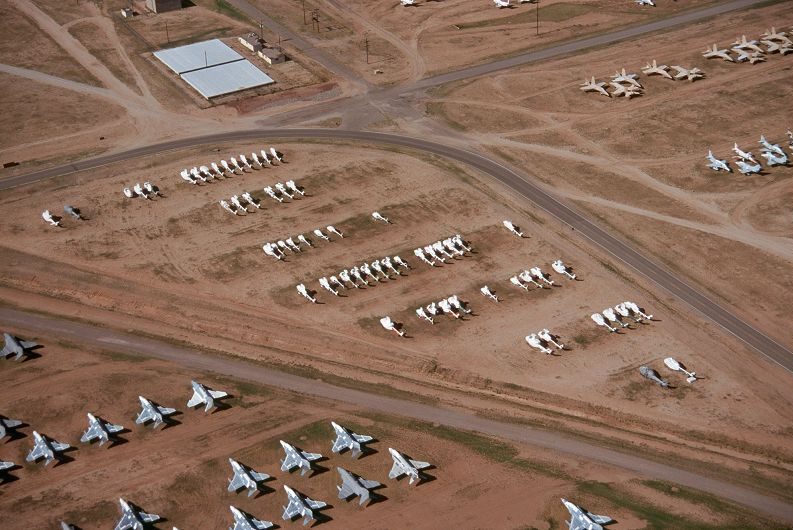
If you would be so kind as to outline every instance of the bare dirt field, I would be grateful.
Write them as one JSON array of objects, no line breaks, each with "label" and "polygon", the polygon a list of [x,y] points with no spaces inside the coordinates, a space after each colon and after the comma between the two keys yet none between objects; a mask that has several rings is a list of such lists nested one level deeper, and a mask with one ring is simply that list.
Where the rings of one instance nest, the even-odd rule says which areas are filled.
[{"label": "bare dirt field", "polygon": [[[567,514],[557,498],[568,497],[598,513],[607,513],[620,522],[613,528],[634,529],[664,525],[712,527],[776,527],[773,523],[705,496],[679,497],[692,492],[640,479],[618,470],[603,478],[604,468],[475,435],[329,403],[319,403],[301,396],[203,374],[188,373],[168,362],[131,357],[109,351],[90,351],[40,338],[46,345],[39,357],[23,363],[0,362],[3,379],[3,414],[26,422],[15,439],[6,439],[0,447],[0,458],[22,464],[11,472],[13,479],[0,486],[0,507],[4,529],[54,528],[61,519],[86,530],[111,527],[119,517],[117,498],[122,497],[166,519],[157,527],[221,528],[231,523],[230,504],[284,527],[300,524],[280,520],[284,483],[331,506],[323,511],[322,528],[460,527],[471,528],[559,528]],[[377,501],[365,508],[336,499],[337,465],[383,484]],[[386,447],[393,447],[433,464],[426,481],[414,487],[387,478],[391,460]],[[376,438],[368,454],[357,460],[330,452],[333,437],[330,419]],[[312,476],[281,472],[279,438],[325,456]],[[24,463],[34,429],[76,448],[67,452],[63,463],[48,465]],[[271,476],[256,497],[225,491],[230,475],[229,456]],[[78,442],[87,425],[86,411],[125,427],[120,443],[102,447]],[[207,415],[201,410],[186,409],[191,378],[230,393],[224,408]],[[140,394],[179,411],[170,427],[156,430],[134,424]],[[676,516],[663,514],[674,503]]]},{"label": "bare dirt field", "polygon": [[[261,147],[252,145],[220,146],[145,158],[122,167],[111,167],[1,194],[0,210],[9,220],[0,277],[7,299],[23,306],[38,306],[37,294],[65,302],[51,310],[147,332],[288,367],[308,367],[374,384],[413,389],[432,398],[456,391],[465,403],[496,394],[510,402],[492,405],[502,413],[561,425],[571,421],[580,432],[602,435],[606,426],[621,425],[625,444],[647,437],[643,442],[684,455],[706,450],[715,463],[729,455],[736,470],[787,482],[793,457],[787,445],[790,397],[779,393],[787,376],[699,322],[690,322],[671,300],[653,297],[642,282],[574,240],[543,215],[523,208],[505,192],[505,201],[469,171],[435,158],[352,146],[292,143],[280,145],[289,163],[194,187],[180,180],[178,170]],[[399,254],[414,266],[408,273],[362,289],[348,289],[337,299],[322,290],[318,306],[306,303],[294,289],[299,281],[318,291],[317,279],[372,259]],[[628,299],[637,301],[657,318],[613,336],[590,322],[589,314]],[[411,250],[459,232],[474,245],[474,253],[434,269],[420,263]],[[508,277],[537,264],[546,271],[557,257],[574,266],[582,281],[568,281],[554,273],[555,287],[525,292],[509,284]],[[474,314],[458,321],[445,316],[432,326],[415,318],[414,309],[455,293],[472,304]],[[262,254],[261,244],[305,233],[316,246],[279,262]],[[529,349],[522,338],[547,326],[569,347],[557,357]],[[222,210],[216,201],[248,190],[262,200],[263,208],[237,218]],[[306,197],[279,204],[266,197],[261,187],[292,178],[307,190]],[[45,206],[57,214],[65,202],[81,207],[88,221],[66,220],[63,230],[45,226],[38,215]],[[120,189],[146,179],[158,184],[166,197],[151,201],[125,199]],[[663,367],[662,359],[671,354],[708,378],[691,386]],[[676,388],[666,392],[638,376],[638,366],[648,363],[672,381]],[[387,314],[405,324],[410,338],[401,340],[382,329],[376,319]],[[346,235],[327,244],[311,234],[314,228],[334,225]],[[498,225],[510,217],[530,236],[520,241]],[[477,292],[484,283],[497,291],[503,302],[495,304]],[[387,226],[369,218],[371,210],[380,210],[395,222]],[[699,417],[695,425],[677,423],[681,414]]]},{"label": "bare dirt field", "polygon": [[[793,7],[784,3],[698,24],[680,30],[643,39],[641,48],[628,43],[553,62],[517,70],[440,91],[428,110],[444,116],[454,126],[480,132],[482,143],[573,201],[698,284],[707,286],[713,295],[737,307],[743,317],[788,343],[793,339],[787,317],[787,300],[792,295],[793,217],[783,203],[793,190],[793,174],[788,167],[765,168],[761,175],[721,174],[707,169],[705,157],[709,148],[720,158],[730,158],[733,142],[757,154],[760,134],[787,147],[786,130],[792,126],[793,113],[789,104],[792,58],[770,54],[766,63],[752,65],[703,59],[701,52],[713,42],[724,48],[742,34],[755,39],[768,28],[793,19]],[[582,78],[593,75],[602,80],[621,67],[636,73],[653,58],[664,64],[701,68],[707,77],[694,83],[676,82],[657,77],[639,76],[646,89],[643,97],[630,100],[610,98],[577,90]]]}]

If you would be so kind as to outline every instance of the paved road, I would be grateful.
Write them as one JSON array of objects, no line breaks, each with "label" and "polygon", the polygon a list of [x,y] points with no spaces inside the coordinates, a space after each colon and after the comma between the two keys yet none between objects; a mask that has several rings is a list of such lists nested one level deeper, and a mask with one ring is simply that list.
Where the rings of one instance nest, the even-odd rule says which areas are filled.
[{"label": "paved road", "polygon": [[561,202],[533,181],[511,169],[474,152],[430,141],[393,134],[329,129],[263,129],[242,131],[182,139],[139,148],[14,177],[0,181],[0,190],[75,171],[92,169],[111,163],[187,147],[231,141],[265,140],[308,138],[362,141],[410,148],[443,156],[471,166],[501,181],[556,218],[619,260],[647,278],[782,367],[793,373],[793,352],[789,349],[738,317],[660,265],[639,253],[623,241],[605,231],[576,211]]},{"label": "paved road", "polygon": [[[310,379],[282,372],[242,360],[203,354],[167,343],[87,324],[0,307],[0,320],[4,327],[21,328],[39,332],[46,337],[63,339],[82,345],[133,355],[163,359],[177,364],[189,370],[205,371],[279,388],[327,400],[334,400],[359,406],[363,404],[370,410],[448,426],[457,429],[477,432],[496,437],[560,452],[626,469],[644,477],[671,482],[706,492],[755,509],[776,518],[793,522],[793,504],[761,494],[741,486],[628,454],[570,438],[562,434],[517,424],[495,421],[468,412],[393,398],[332,385],[316,379]],[[40,352],[43,358],[35,362],[46,362],[47,353],[46,348]]]}]

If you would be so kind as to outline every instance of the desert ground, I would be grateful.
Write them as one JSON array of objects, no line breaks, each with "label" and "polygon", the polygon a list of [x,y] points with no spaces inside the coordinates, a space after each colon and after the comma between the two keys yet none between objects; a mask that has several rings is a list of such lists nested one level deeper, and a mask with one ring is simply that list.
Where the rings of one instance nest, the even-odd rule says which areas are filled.
[{"label": "desert ground", "polygon": [[[190,186],[178,172],[270,146],[257,142],[213,143],[142,157],[0,191],[2,304],[135,332],[195,348],[207,356],[230,355],[282,370],[551,430],[735,482],[791,503],[793,459],[791,375],[491,177],[436,155],[372,144],[310,140],[273,140],[286,162]],[[756,152],[760,134],[788,148],[791,54],[754,65],[706,61],[700,52],[714,42],[725,48],[741,33],[755,39],[768,28],[793,25],[791,5],[772,3],[570,56],[416,92],[410,88],[427,76],[662,18],[717,2],[666,2],[652,10],[610,1],[542,1],[540,35],[535,37],[535,4],[506,10],[455,0],[403,8],[397,3],[332,0],[305,3],[320,12],[320,32],[303,23],[301,2],[203,2],[178,12],[120,20],[120,1],[59,5],[48,0],[12,0],[0,10],[13,24],[0,49],[0,91],[7,105],[0,142],[1,179],[46,167],[171,139],[275,125],[356,128],[359,124],[472,149],[515,168],[787,346],[793,341],[787,318],[793,262],[790,167],[766,168],[761,175],[715,174],[704,165],[707,150],[729,159],[733,142]],[[158,434],[134,427],[117,448],[81,448],[67,464],[44,470],[30,464],[15,472],[19,480],[0,486],[0,507],[15,514],[11,528],[51,525],[64,516],[86,529],[112,524],[120,495],[186,529],[227,525],[230,501],[262,519],[278,520],[282,491],[249,500],[211,489],[225,481],[230,449],[280,482],[277,439],[291,436],[311,450],[326,446],[334,416],[372,432],[382,443],[353,470],[378,480],[386,474],[386,439],[437,465],[432,479],[412,492],[402,482],[382,490],[388,500],[363,511],[335,500],[336,455],[315,478],[289,477],[300,490],[333,504],[326,525],[357,527],[560,528],[567,516],[557,497],[573,496],[594,512],[608,512],[621,528],[770,527],[781,524],[717,499],[602,465],[399,418],[244,383],[206,373],[209,384],[232,389],[231,408],[210,415],[184,410],[178,424]],[[82,349],[31,330],[48,354],[18,365],[0,362],[9,384],[0,393],[7,417],[21,416],[35,429],[76,442],[88,410],[130,425],[139,393],[183,409],[192,375],[174,363]],[[281,39],[292,60],[280,73],[279,90],[204,102],[151,58],[153,49],[261,30],[270,43]],[[690,83],[640,75],[646,93],[637,99],[607,98],[578,90],[583,77],[606,79],[620,67],[635,72],[650,60],[704,69],[705,79]],[[357,290],[349,285],[335,298],[316,281],[356,265],[398,254],[412,267]],[[590,314],[631,299],[655,317],[611,334],[591,321]],[[412,249],[460,233],[473,249],[434,268],[419,262]],[[459,319],[441,315],[433,326],[416,318],[415,309],[453,294],[468,302],[474,312]],[[262,244],[305,234],[314,246],[277,261],[263,254]],[[523,291],[510,284],[509,277],[536,265],[549,274],[555,285]],[[548,327],[566,347],[550,356],[528,347],[523,337]],[[233,217],[217,202],[250,191],[263,206]],[[277,204],[262,189],[292,178],[307,192]],[[44,207],[61,216],[65,203],[80,207],[86,220],[63,219],[63,229],[41,223]],[[151,201],[125,198],[121,189],[146,180],[158,185],[163,195]],[[25,438],[0,445],[0,459],[23,460],[31,429]],[[703,377],[691,385],[662,363],[672,355]],[[642,364],[653,368],[673,386],[664,390],[638,375]],[[406,338],[386,332],[377,321],[385,314],[404,325]],[[569,280],[550,269],[557,258],[572,266],[579,279]],[[329,224],[343,232],[326,243],[312,234]],[[300,282],[317,292],[318,304],[309,304],[294,288]],[[248,8],[271,15],[262,27],[243,14]],[[500,225],[507,218],[527,235],[518,239]],[[409,96],[381,102],[384,95],[403,86]],[[480,295],[483,284],[497,291],[499,304]],[[375,209],[390,218],[392,225],[372,220]],[[371,49],[368,65],[361,46],[364,33]],[[113,481],[113,469],[129,478]]]}]

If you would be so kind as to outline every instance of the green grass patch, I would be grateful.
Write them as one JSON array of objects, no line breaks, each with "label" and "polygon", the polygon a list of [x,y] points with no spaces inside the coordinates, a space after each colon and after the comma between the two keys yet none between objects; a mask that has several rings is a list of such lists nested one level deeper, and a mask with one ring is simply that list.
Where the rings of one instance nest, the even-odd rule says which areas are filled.
[{"label": "green grass patch", "polygon": [[215,0],[214,4],[214,8],[216,12],[220,13],[240,21],[245,22],[250,22],[249,18],[243,13],[237,9],[235,7],[225,0]]}]

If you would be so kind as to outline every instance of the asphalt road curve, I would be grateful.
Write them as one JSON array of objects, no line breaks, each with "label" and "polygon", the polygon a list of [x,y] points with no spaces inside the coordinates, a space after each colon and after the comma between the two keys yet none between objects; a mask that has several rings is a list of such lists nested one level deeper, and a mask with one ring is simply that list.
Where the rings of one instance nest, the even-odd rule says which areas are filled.
[{"label": "asphalt road curve", "polygon": [[[788,522],[793,522],[793,505],[735,484],[695,473],[686,470],[574,439],[562,434],[513,423],[495,421],[469,412],[414,402],[332,385],[319,380],[306,378],[282,372],[240,359],[204,354],[165,342],[100,327],[85,323],[0,307],[0,321],[5,329],[21,328],[31,331],[39,330],[46,337],[63,339],[81,345],[132,355],[161,359],[175,363],[189,370],[205,371],[320,398],[347,403],[370,410],[443,425],[460,430],[473,431],[498,438],[560,452],[626,469],[645,477],[671,482],[718,496]],[[44,358],[31,363],[46,362],[46,346],[40,353]]]},{"label": "asphalt road curve", "polygon": [[477,169],[501,181],[596,245],[690,306],[707,318],[787,370],[793,373],[793,352],[786,347],[732,313],[660,265],[641,254],[624,242],[601,228],[573,209],[559,201],[543,188],[517,172],[476,152],[421,139],[387,133],[352,131],[333,129],[254,129],[182,139],[133,149],[13,177],[0,181],[0,190],[74,172],[93,169],[116,162],[194,146],[235,141],[293,139],[315,139],[357,141],[405,148],[431,153],[457,161]]}]

